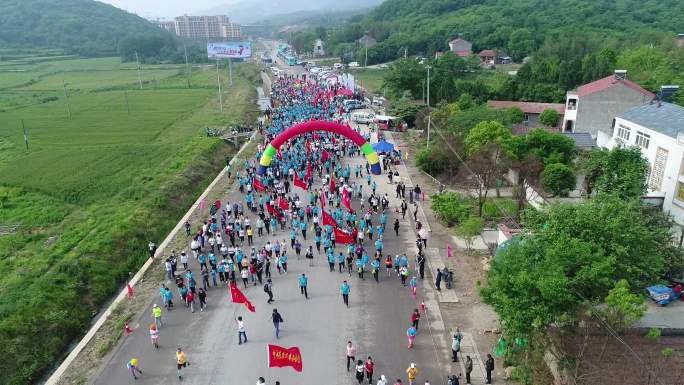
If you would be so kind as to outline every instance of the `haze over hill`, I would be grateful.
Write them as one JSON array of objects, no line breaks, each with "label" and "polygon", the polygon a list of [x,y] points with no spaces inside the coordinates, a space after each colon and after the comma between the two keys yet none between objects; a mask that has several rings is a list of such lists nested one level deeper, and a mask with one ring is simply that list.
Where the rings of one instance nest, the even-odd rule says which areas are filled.
[{"label": "haze over hill", "polygon": [[250,23],[266,19],[276,15],[287,14],[303,11],[325,11],[329,12],[340,11],[345,11],[372,7],[381,4],[384,0],[348,0],[344,1],[328,0],[309,1],[305,0],[233,0],[232,2],[216,6],[205,10],[202,14],[226,14],[233,20],[240,23]]}]

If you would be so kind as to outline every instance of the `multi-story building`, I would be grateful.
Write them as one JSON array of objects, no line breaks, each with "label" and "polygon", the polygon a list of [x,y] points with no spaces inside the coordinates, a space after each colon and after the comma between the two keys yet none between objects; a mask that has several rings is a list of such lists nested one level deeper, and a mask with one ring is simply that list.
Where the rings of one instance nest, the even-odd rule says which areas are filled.
[{"label": "multi-story building", "polygon": [[647,181],[647,196],[653,200],[662,200],[662,207],[664,211],[672,215],[676,223],[684,226],[684,108],[673,104],[654,100],[649,103],[637,106],[627,110],[617,115],[614,120],[611,138],[605,143],[605,147],[611,148],[619,146],[638,146],[643,156],[649,162],[649,173]]},{"label": "multi-story building", "polygon": [[589,132],[600,147],[610,138],[612,131],[612,121],[615,116],[631,108],[651,101],[656,96],[632,81],[627,80],[627,71],[616,69],[615,74],[578,87],[576,91],[567,92],[562,128],[563,132]]},{"label": "multi-story building", "polygon": [[184,15],[174,18],[174,21],[156,21],[155,24],[161,28],[184,38],[200,40],[232,40],[242,38],[242,27],[238,24],[230,23],[228,16],[223,15],[209,16],[194,16]]},{"label": "multi-story building", "polygon": [[242,29],[241,25],[233,23],[228,23],[221,26],[221,37],[227,39],[239,39],[243,36]]}]

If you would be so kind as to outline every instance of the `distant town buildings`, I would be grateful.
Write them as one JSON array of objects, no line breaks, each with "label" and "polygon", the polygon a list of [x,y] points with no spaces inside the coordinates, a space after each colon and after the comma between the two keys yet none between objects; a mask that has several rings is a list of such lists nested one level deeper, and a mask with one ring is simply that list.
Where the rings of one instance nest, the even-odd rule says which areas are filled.
[{"label": "distant town buildings", "polygon": [[224,15],[208,16],[194,16],[185,15],[174,18],[174,21],[158,21],[154,23],[161,28],[175,34],[180,37],[199,40],[231,40],[240,39],[243,35],[242,28],[239,24],[231,23],[228,17]]}]

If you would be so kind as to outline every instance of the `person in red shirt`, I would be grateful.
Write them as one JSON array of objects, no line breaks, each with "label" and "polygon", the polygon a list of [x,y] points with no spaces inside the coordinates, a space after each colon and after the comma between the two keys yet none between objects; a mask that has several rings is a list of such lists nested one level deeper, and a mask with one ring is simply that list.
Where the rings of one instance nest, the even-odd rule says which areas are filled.
[{"label": "person in red shirt", "polygon": [[412,325],[417,331],[418,329],[418,323],[419,325],[420,315],[418,309],[414,309],[413,314],[412,312],[411,319]]},{"label": "person in red shirt", "polygon": [[368,357],[364,365],[365,366],[366,376],[368,380],[368,383],[372,385],[374,368],[374,363],[370,355]]}]

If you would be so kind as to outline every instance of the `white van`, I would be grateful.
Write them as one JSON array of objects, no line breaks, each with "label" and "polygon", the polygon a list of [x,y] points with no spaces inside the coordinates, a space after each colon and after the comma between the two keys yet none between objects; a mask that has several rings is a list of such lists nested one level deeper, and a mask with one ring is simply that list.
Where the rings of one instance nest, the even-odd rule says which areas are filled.
[{"label": "white van", "polygon": [[343,64],[339,63],[335,63],[333,66],[334,71],[335,70],[339,70],[343,68]]},{"label": "white van", "polygon": [[367,125],[373,122],[375,117],[373,113],[367,112],[354,112],[351,117],[352,121],[359,124],[363,124]]}]

